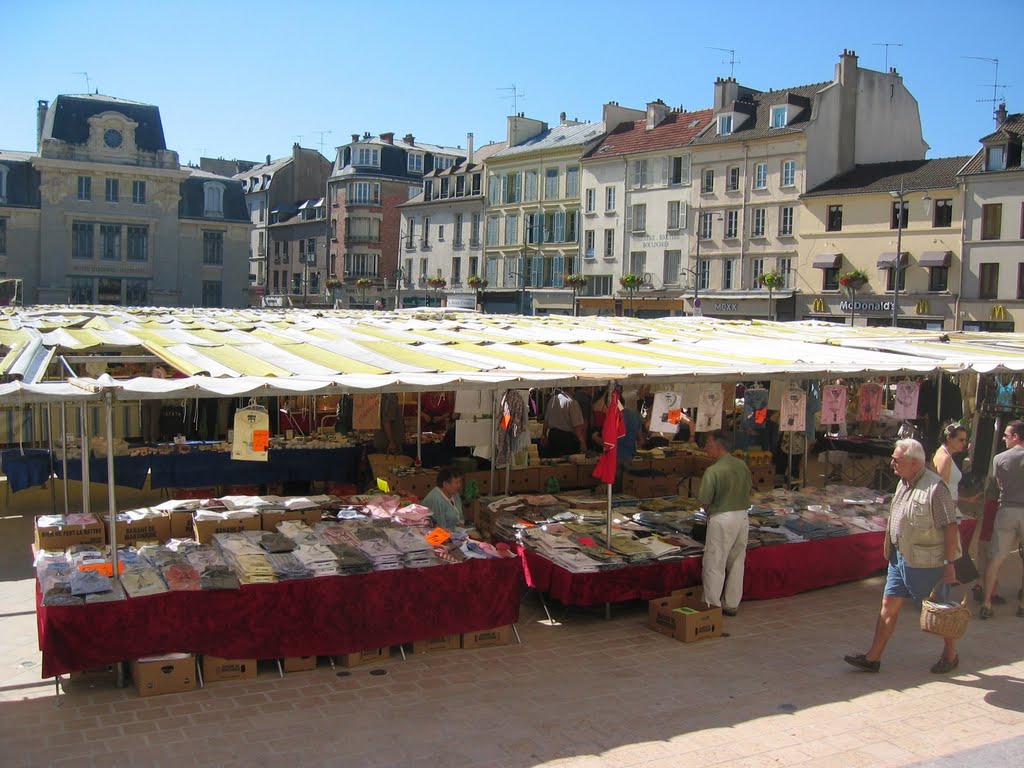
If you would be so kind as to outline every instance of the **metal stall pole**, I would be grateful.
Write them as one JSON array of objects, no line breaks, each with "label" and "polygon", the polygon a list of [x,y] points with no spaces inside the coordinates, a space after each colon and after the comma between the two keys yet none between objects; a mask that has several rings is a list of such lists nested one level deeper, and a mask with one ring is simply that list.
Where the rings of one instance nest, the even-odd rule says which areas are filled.
[{"label": "metal stall pole", "polygon": [[416,391],[416,412],[417,416],[416,427],[416,467],[422,467],[422,437],[421,392]]},{"label": "metal stall pole", "polygon": [[46,425],[47,435],[48,465],[49,469],[48,476],[48,480],[50,484],[51,498],[51,513],[56,515],[56,490],[54,481],[55,473],[53,454],[54,450],[52,430],[52,422],[51,405],[48,401],[46,405]]},{"label": "metal stall pole", "polygon": [[[119,578],[118,565],[118,547],[116,527],[116,518],[117,512],[115,486],[115,474],[113,444],[113,393],[108,391],[104,395],[106,438],[106,450],[108,501],[111,576],[114,580]],[[115,665],[116,671],[116,687],[123,688],[125,684],[124,665],[120,661]]]},{"label": "metal stall pole", "polygon": [[495,411],[495,392],[492,388],[490,391],[491,401],[491,421],[489,451],[490,468],[489,470],[488,495],[494,495],[495,483],[495,463],[496,441],[496,428],[499,421],[496,416]]},{"label": "metal stall pole", "polygon": [[62,483],[65,515],[69,513],[68,474],[67,439],[68,437],[66,415],[66,402],[61,400],[61,413],[62,457],[64,478]]},{"label": "metal stall pole", "polygon": [[87,435],[87,401],[82,401],[80,406],[81,410],[80,415],[80,426],[81,430],[80,439],[82,470],[82,511],[87,514],[91,512],[91,491],[90,468],[89,464],[90,456],[90,450],[89,441]]}]

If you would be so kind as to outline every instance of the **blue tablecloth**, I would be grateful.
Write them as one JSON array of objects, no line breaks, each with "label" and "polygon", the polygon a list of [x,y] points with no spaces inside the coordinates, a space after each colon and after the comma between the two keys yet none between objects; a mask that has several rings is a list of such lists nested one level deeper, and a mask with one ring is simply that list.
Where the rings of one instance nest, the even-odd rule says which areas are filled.
[{"label": "blue tablecloth", "polygon": [[[115,479],[117,485],[141,489],[150,471],[150,488],[189,488],[228,485],[259,485],[269,483],[297,481],[321,481],[356,482],[364,450],[362,446],[322,449],[271,449],[268,462],[233,461],[227,452],[194,450],[190,452],[143,456],[115,456]],[[94,482],[107,483],[106,458],[92,458],[90,462],[90,479]],[[67,478],[81,481],[81,460],[70,460]],[[64,477],[63,466],[58,460],[56,467],[58,477]]]},{"label": "blue tablecloth", "polygon": [[11,492],[16,492],[30,487],[42,485],[50,476],[50,451],[43,449],[27,449],[23,452],[18,449],[0,451],[0,468],[7,477],[7,481]]}]

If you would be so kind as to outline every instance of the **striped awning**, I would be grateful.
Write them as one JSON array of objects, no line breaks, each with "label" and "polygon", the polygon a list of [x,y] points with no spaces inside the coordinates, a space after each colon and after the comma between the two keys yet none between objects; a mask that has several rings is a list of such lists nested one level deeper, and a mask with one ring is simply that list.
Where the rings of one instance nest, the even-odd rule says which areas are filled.
[{"label": "striped awning", "polygon": [[942,251],[926,251],[922,252],[918,260],[921,267],[949,267],[952,253],[948,250]]}]

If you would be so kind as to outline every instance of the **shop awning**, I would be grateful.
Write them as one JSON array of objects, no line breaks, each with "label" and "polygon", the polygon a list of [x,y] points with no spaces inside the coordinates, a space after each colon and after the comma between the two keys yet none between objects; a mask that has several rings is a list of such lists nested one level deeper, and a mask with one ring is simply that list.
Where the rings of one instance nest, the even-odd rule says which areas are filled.
[{"label": "shop awning", "polygon": [[948,249],[943,251],[926,251],[922,252],[919,258],[919,264],[923,267],[948,267],[951,259],[951,253]]},{"label": "shop awning", "polygon": [[[891,269],[897,266],[897,252],[884,252],[879,255],[877,263],[878,269]],[[908,253],[903,251],[899,256],[899,262],[898,267],[905,267],[907,263]]]},{"label": "shop awning", "polygon": [[842,253],[821,253],[814,257],[812,265],[814,269],[829,269],[839,267],[842,257]]}]

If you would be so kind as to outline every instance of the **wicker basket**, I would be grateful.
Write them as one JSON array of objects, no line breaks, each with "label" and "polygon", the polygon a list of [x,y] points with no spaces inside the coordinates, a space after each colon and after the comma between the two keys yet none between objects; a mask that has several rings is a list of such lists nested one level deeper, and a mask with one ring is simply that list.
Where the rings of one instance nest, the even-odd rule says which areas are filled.
[{"label": "wicker basket", "polygon": [[920,627],[922,631],[938,635],[944,638],[955,640],[962,638],[965,633],[971,617],[971,611],[966,607],[967,599],[966,593],[961,603],[939,603],[934,601],[935,590],[923,603],[920,618]]}]

